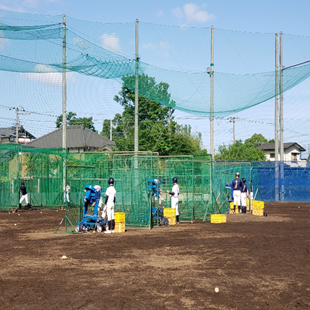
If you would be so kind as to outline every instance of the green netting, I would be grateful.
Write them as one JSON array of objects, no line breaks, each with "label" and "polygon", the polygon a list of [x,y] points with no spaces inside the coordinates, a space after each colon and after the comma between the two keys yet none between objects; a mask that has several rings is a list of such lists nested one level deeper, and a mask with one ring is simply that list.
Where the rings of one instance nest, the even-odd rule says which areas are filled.
[{"label": "green netting", "polygon": [[218,162],[220,161],[214,163],[214,167],[213,172],[214,175],[213,180],[213,194],[216,195],[215,200],[215,205],[221,208],[222,212],[226,213],[226,212],[229,207],[228,201],[231,200],[231,188],[225,185],[231,183],[235,177],[236,172],[239,172],[241,178],[246,178],[248,187],[249,187],[249,180],[252,179],[255,184],[258,184],[258,175],[253,170],[257,171],[255,166],[253,167],[250,162]]},{"label": "green netting", "polygon": [[[76,73],[83,76],[113,80],[122,83],[121,77],[135,74],[135,22],[123,23],[102,23],[66,18],[66,28],[62,24],[62,16],[51,16],[24,14],[14,12],[0,11],[0,70],[26,74],[25,78],[29,81],[53,76],[57,85],[60,72],[66,71],[68,80],[72,79],[73,83],[68,86],[68,101],[74,102],[75,109],[81,111],[85,106],[85,99],[78,96],[80,84],[75,81],[83,78],[70,75]],[[175,108],[192,113],[206,115],[210,114],[210,77],[207,72],[210,62],[211,29],[167,26],[139,22],[139,57],[138,72],[155,78],[157,83],[163,82],[168,83],[172,99],[175,103]],[[214,107],[213,112],[217,117],[246,109],[263,102],[275,96],[275,38],[274,34],[241,32],[219,29],[214,29]],[[283,51],[286,67],[309,60],[309,37],[283,35]],[[289,90],[310,76],[310,63],[300,65],[282,70],[283,78],[283,88],[278,87],[278,92]],[[49,96],[53,96],[50,87],[46,86],[47,97],[44,101],[45,108],[38,104],[42,99],[42,92],[38,101],[35,94],[25,108],[33,112],[59,115],[59,107],[52,104]],[[158,94],[152,92],[140,82],[139,92],[165,105],[169,104]],[[66,62],[63,64],[63,51],[64,45],[66,53]],[[83,83],[83,92],[87,91],[87,84]],[[93,98],[89,95],[89,103],[93,103]],[[62,39],[65,32],[65,45]],[[94,82],[88,78],[90,85]],[[131,85],[132,90],[136,86]]]},{"label": "green netting", "polygon": [[1,181],[0,193],[1,199],[1,209],[12,209],[17,207],[19,203],[19,192],[20,182],[24,181],[27,188],[29,199],[33,205],[37,206],[52,207],[62,204],[63,200],[62,194],[63,192],[62,188],[63,176],[63,161],[66,154],[62,150],[52,149],[36,149],[24,148],[19,145],[9,145],[5,144],[0,146],[0,153],[1,171],[0,169]]},{"label": "green netting", "polygon": [[[0,148],[0,176],[1,180],[0,195],[0,210],[12,210],[18,207],[20,196],[19,189],[21,181],[25,182],[30,203],[35,208],[55,208],[66,207],[66,230],[73,231],[74,227],[82,218],[83,208],[84,189],[87,184],[93,185],[98,184],[102,186],[104,195],[109,177],[114,176],[117,195],[115,212],[126,212],[126,227],[151,227],[159,223],[154,218],[154,209],[160,209],[171,206],[170,196],[166,194],[166,190],[171,190],[173,177],[177,176],[180,189],[180,219],[189,221],[200,220],[209,220],[212,213],[224,212],[220,205],[214,205],[212,190],[212,168],[211,155],[176,156],[166,157],[159,157],[157,153],[145,152],[133,153],[68,153],[61,149],[36,149],[14,144],[2,144]],[[149,186],[153,178],[164,182],[161,185],[161,200],[152,193]],[[66,204],[65,193],[65,187],[67,183],[71,186],[70,203]],[[92,213],[93,209],[89,208],[88,212]]]},{"label": "green netting", "polygon": [[186,220],[193,221],[196,219],[205,220],[210,218],[210,214],[214,214],[215,210],[212,201],[211,189],[212,177],[212,165],[210,155],[193,155],[189,156],[174,156],[160,157],[159,166],[159,172],[158,177],[160,181],[165,181],[161,187],[163,191],[162,200],[162,206],[171,208],[171,200],[170,195],[165,194],[168,189],[170,192],[173,185],[172,180],[173,177],[177,177],[180,189],[179,206],[180,220]]}]

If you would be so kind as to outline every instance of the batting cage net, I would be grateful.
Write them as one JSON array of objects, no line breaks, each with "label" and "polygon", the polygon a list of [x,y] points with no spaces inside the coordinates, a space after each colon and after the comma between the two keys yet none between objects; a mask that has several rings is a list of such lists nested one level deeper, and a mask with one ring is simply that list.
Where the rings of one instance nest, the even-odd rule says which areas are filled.
[{"label": "batting cage net", "polygon": [[[225,162],[211,161],[211,155],[163,156],[151,152],[69,153],[62,149],[37,149],[15,144],[1,144],[0,149],[0,211],[12,211],[19,207],[21,195],[20,190],[21,182],[25,184],[27,190],[29,203],[35,208],[65,208],[66,212],[65,223],[66,232],[73,232],[76,225],[82,218],[83,212],[85,189],[87,185],[98,185],[102,186],[101,197],[104,199],[109,177],[113,177],[115,181],[114,185],[117,191],[115,208],[115,212],[124,212],[126,219],[126,228],[134,227],[149,228],[159,224],[163,216],[163,209],[171,207],[170,193],[173,185],[172,179],[176,177],[180,189],[179,202],[179,212],[181,221],[210,220],[210,214],[221,213],[226,213],[231,199],[231,190],[230,185],[237,171],[247,181],[248,189],[253,185],[254,200],[273,201],[308,201],[310,196],[309,182],[310,174],[310,166],[300,167],[288,162]],[[20,208],[27,208],[27,202],[23,201]],[[66,186],[70,186],[70,191],[67,197]],[[88,212],[94,212],[91,206]]]},{"label": "batting cage net", "polygon": [[[171,206],[171,199],[167,191],[171,191],[173,185],[172,178],[177,177],[180,188],[179,204],[180,208],[180,219],[191,221],[196,219],[209,220],[211,214],[222,211],[218,208],[214,208],[212,201],[212,164],[210,155],[175,156],[161,157],[156,153],[147,152],[129,153],[114,152],[108,153],[68,153],[61,149],[36,149],[14,144],[2,144],[0,148],[0,173],[1,177],[0,202],[1,210],[13,210],[19,207],[19,201],[21,197],[20,187],[22,182],[26,185],[29,203],[35,208],[57,208],[64,207],[66,211],[66,230],[72,231],[75,225],[81,220],[83,212],[85,188],[88,185],[100,185],[102,189],[101,195],[104,199],[109,177],[113,177],[115,181],[114,185],[117,192],[115,211],[126,213],[126,227],[145,227],[149,228],[159,223],[163,216],[163,208]],[[66,186],[70,186],[70,191],[67,197]],[[28,207],[23,200],[21,208]],[[88,212],[93,212],[91,207]]]}]

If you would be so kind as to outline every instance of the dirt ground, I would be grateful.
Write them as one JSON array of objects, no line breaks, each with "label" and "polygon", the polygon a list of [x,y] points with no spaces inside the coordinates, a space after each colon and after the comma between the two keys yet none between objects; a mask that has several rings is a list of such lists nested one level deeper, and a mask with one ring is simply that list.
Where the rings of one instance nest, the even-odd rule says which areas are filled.
[{"label": "dirt ground", "polygon": [[[128,230],[124,233],[107,234],[94,232],[71,234],[53,233],[64,216],[64,210],[37,210],[14,213],[0,212],[1,255],[0,264],[0,309],[70,309],[93,310],[194,309],[310,309],[310,203],[266,203],[267,218],[246,214],[227,215],[227,224],[213,224],[206,222],[182,223],[178,226],[158,227],[151,230],[142,229]],[[219,287],[219,292],[215,293],[215,287]],[[61,259],[64,254],[68,259]]]}]

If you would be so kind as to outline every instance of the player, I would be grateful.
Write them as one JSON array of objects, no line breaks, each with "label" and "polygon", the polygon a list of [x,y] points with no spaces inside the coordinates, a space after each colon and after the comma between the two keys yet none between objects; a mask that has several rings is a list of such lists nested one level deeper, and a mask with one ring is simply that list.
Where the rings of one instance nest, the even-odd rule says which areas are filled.
[{"label": "player", "polygon": [[254,196],[253,193],[253,186],[252,179],[249,181],[250,185],[250,198],[252,201]]},{"label": "player", "polygon": [[28,200],[28,196],[25,184],[24,183],[23,181],[21,184],[20,191],[22,195],[19,202],[19,208],[21,211],[21,205],[23,200],[25,200],[27,205],[27,208],[30,209],[31,209],[31,206]]},{"label": "player", "polygon": [[240,200],[242,183],[240,179],[239,178],[240,174],[237,172],[235,176],[235,178],[232,182],[231,186],[233,190],[234,208],[234,214],[236,211],[236,206],[237,204],[240,211]]},{"label": "player", "polygon": [[174,176],[172,180],[174,185],[173,184],[172,190],[170,193],[168,189],[167,192],[167,193],[171,195],[171,208],[174,208],[176,211],[176,223],[179,224],[179,216],[178,203],[179,187],[177,183],[177,178],[175,177]]},{"label": "player", "polygon": [[247,186],[246,181],[246,179],[244,178],[242,178],[241,196],[241,203],[242,209],[242,213],[246,213],[246,201],[248,194]]},{"label": "player", "polygon": [[109,186],[106,191],[105,208],[107,213],[108,221],[108,230],[105,231],[105,233],[114,233],[115,226],[114,213],[114,209],[116,198],[116,191],[113,185],[114,184],[114,180],[113,178],[109,178],[108,182]]},{"label": "player", "polygon": [[68,204],[70,202],[69,197],[69,193],[71,188],[70,187],[68,183],[67,184],[65,188],[66,192],[66,197]]}]

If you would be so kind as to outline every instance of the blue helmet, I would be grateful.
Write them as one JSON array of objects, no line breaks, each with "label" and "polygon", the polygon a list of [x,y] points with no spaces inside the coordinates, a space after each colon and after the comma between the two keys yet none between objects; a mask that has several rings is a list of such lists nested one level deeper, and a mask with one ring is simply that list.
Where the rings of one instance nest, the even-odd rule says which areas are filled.
[{"label": "blue helmet", "polygon": [[113,178],[109,178],[108,183],[109,184],[114,184],[114,179]]},{"label": "blue helmet", "polygon": [[174,182],[172,183],[177,183],[177,178],[175,177],[173,177],[172,181]]}]

